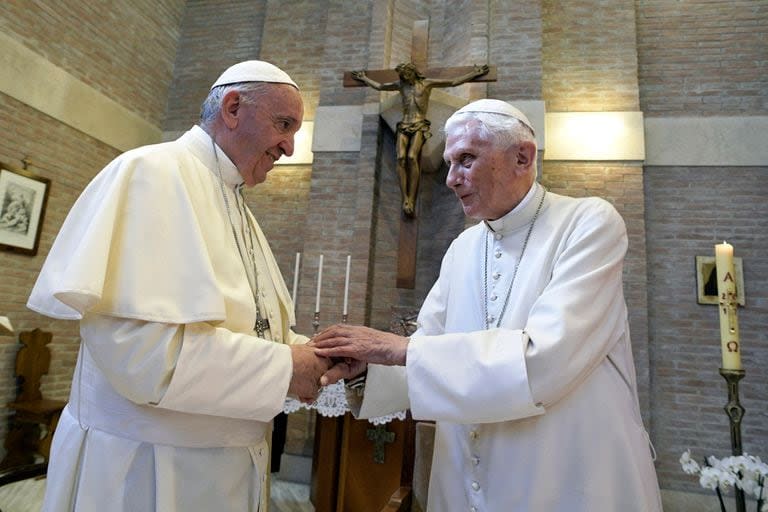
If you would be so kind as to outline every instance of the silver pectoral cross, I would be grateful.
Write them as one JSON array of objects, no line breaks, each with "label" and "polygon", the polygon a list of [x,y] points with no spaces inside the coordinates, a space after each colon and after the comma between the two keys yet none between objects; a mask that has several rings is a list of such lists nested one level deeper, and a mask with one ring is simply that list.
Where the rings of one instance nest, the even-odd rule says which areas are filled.
[{"label": "silver pectoral cross", "polygon": [[265,331],[270,330],[270,325],[268,319],[263,319],[259,313],[257,313],[256,322],[255,320],[254,330],[260,338],[264,338]]}]

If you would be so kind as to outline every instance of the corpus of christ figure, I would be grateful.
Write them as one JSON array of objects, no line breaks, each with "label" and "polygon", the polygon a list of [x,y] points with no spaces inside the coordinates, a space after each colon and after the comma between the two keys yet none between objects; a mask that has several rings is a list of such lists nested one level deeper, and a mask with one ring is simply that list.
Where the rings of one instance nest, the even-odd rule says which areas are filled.
[{"label": "corpus of christ figure", "polygon": [[396,133],[397,141],[396,145],[397,169],[403,202],[402,207],[404,213],[409,217],[415,217],[415,206],[420,176],[420,158],[423,145],[430,136],[430,122],[426,117],[431,90],[436,87],[454,87],[486,74],[489,70],[489,65],[477,65],[469,72],[451,79],[428,78],[421,74],[413,63],[400,63],[395,69],[399,77],[399,81],[380,83],[368,77],[364,71],[352,71],[352,77],[379,91],[399,91],[402,103],[402,120],[397,123]]}]

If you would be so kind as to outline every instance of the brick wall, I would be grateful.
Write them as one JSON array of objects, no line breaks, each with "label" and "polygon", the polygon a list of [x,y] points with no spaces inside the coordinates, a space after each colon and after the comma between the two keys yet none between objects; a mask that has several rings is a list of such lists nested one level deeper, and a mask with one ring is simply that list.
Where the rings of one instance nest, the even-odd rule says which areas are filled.
[{"label": "brick wall", "polygon": [[542,61],[543,71],[543,85],[542,90],[548,112],[638,110],[637,58],[635,36],[635,19],[634,2],[629,0],[581,0],[577,1],[545,0],[542,8],[544,48]]},{"label": "brick wall", "polygon": [[[274,253],[289,290],[292,290],[295,261],[295,253],[303,251],[303,239],[299,232],[306,223],[311,173],[310,165],[298,165],[294,166],[280,165],[269,172],[267,180],[262,184],[246,191],[246,200],[265,234]],[[311,266],[311,262],[304,260],[302,267]],[[305,302],[299,305],[304,307],[309,305]]]},{"label": "brick wall", "polygon": [[[766,365],[768,361],[768,346],[765,334],[768,303],[764,292],[767,282],[766,235],[767,167],[646,167],[644,171],[648,268],[648,308],[651,357],[652,437],[659,455],[657,465],[661,488],[702,492],[697,481],[682,472],[677,461],[681,452],[690,447],[695,457],[730,454],[727,417],[723,411],[726,400],[725,382],[717,372],[721,362],[717,308],[696,303],[695,255],[714,256],[714,244],[726,239],[735,246],[736,255],[743,258],[747,306],[738,310],[746,376],[741,385],[742,402],[747,411],[742,424],[744,450],[765,457],[768,435],[766,428]],[[768,47],[768,4],[759,0],[733,2],[696,0],[687,2],[637,1],[637,37],[641,109],[647,117],[734,115],[767,115],[768,79],[764,69]]]},{"label": "brick wall", "polygon": [[693,0],[684,2],[652,1],[637,1],[637,32],[642,104],[646,116],[732,115],[742,113],[748,115],[765,114],[768,109],[768,74],[766,70],[768,31],[768,3],[762,0]]},{"label": "brick wall", "polygon": [[163,129],[167,131],[178,131],[185,130],[198,121],[201,103],[205,99],[210,86],[225,68],[240,61],[258,57],[264,19],[264,3],[245,0],[234,0],[226,3],[226,8],[222,2],[192,1],[187,3],[180,32],[179,51],[171,56],[174,65],[170,91],[163,104],[165,115]]},{"label": "brick wall", "polygon": [[0,29],[46,59],[155,125],[160,126],[164,115],[169,83],[172,75],[180,22],[185,4],[185,0],[134,0],[130,2],[119,0],[107,0],[100,2],[83,2],[79,0],[29,0],[24,2],[10,1],[0,3]]},{"label": "brick wall", "polygon": [[698,482],[681,471],[677,459],[689,447],[696,458],[711,454],[721,457],[730,454],[729,425],[723,409],[727,400],[725,382],[718,372],[721,362],[719,316],[716,306],[697,304],[695,256],[714,256],[714,245],[725,239],[734,246],[735,256],[743,258],[746,305],[737,312],[743,348],[742,361],[746,376],[740,383],[741,401],[746,410],[741,427],[744,451],[765,458],[768,436],[766,397],[768,393],[768,346],[766,335],[768,324],[768,224],[768,178],[765,168],[671,168],[649,167],[645,169],[648,264],[650,336],[654,370],[651,388],[654,418],[652,435],[658,455],[658,473],[663,488],[698,490]]},{"label": "brick wall", "polygon": [[527,3],[524,8],[510,8],[508,2],[503,0],[490,1],[489,26],[489,64],[497,66],[498,81],[488,85],[488,97],[510,100],[540,100],[542,96],[542,48],[543,40],[541,4],[537,2]]}]

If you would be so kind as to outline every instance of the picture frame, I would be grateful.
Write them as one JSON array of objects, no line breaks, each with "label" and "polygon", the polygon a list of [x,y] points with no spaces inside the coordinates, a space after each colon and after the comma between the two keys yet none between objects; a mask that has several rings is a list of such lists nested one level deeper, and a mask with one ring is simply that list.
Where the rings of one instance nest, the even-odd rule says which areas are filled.
[{"label": "picture frame", "polygon": [[[700,304],[719,304],[719,299],[717,287],[716,265],[714,256],[696,256],[697,294],[697,302]],[[736,285],[737,303],[742,306],[745,306],[745,297],[742,258],[734,257],[735,287]]]},{"label": "picture frame", "polygon": [[17,169],[0,162],[0,249],[33,256],[37,254],[49,192],[51,183],[49,179],[39,176],[25,169]]}]

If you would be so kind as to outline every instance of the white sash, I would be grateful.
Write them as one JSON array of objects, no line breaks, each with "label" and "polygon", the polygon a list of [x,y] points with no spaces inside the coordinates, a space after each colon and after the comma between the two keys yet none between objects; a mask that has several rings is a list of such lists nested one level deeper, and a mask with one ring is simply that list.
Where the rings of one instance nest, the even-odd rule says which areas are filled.
[{"label": "white sash", "polygon": [[72,415],[77,418],[82,429],[94,428],[122,437],[148,443],[197,448],[216,447],[250,447],[262,442],[269,427],[269,423],[251,420],[185,413],[134,403],[117,393],[97,366],[83,343],[79,354],[68,407]]}]

